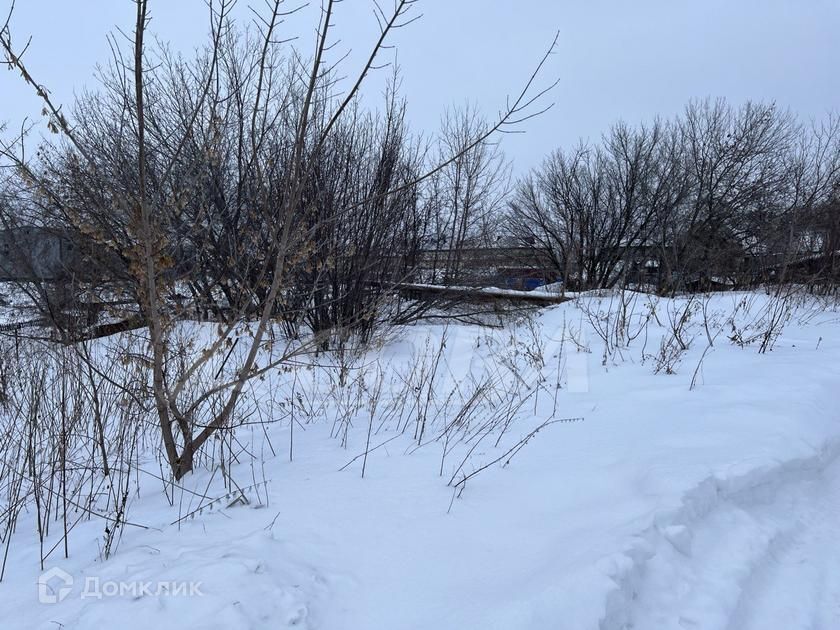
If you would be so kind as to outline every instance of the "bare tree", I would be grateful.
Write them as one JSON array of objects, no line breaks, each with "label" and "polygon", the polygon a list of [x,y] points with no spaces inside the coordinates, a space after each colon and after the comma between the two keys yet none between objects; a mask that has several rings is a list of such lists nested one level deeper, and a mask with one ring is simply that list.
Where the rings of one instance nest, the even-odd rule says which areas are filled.
[{"label": "bare tree", "polygon": [[706,101],[690,103],[683,116],[677,120],[674,129],[681,147],[688,195],[681,202],[659,217],[666,225],[660,232],[659,251],[665,273],[662,280],[664,290],[672,290],[694,280],[704,282],[713,276],[723,276],[735,269],[745,250],[745,221],[751,213],[769,207],[785,182],[784,155],[795,132],[795,121],[789,114],[781,113],[774,106],[749,103],[737,111],[723,101]]},{"label": "bare tree", "polygon": [[581,288],[599,288],[616,286],[634,260],[631,252],[645,244],[652,223],[654,204],[664,195],[665,179],[656,167],[663,134],[662,124],[634,130],[624,124],[617,125],[604,138],[603,145],[596,147],[582,144],[569,154],[557,151],[544,162],[543,166],[522,181],[512,202],[509,216],[512,232],[524,243],[530,243],[544,251],[565,281]]},{"label": "bare tree", "polygon": [[[475,135],[437,163],[396,179],[380,178],[325,216],[316,211],[324,190],[316,184],[318,167],[347,128],[352,139],[354,105],[367,76],[378,67],[390,35],[417,19],[412,12],[417,0],[397,0],[389,13],[375,5],[381,31],[361,69],[345,91],[337,91],[331,39],[338,1],[324,0],[311,61],[294,53],[286,73],[280,72],[278,28],[286,12],[280,0],[273,0],[257,22],[260,45],[245,47],[246,61],[238,57],[243,48],[231,45],[230,3],[210,4],[213,27],[208,52],[195,69],[166,63],[166,55],[152,56],[145,42],[149,18],[149,0],[137,0],[131,58],[124,61],[115,45],[115,70],[110,76],[111,110],[101,131],[110,132],[116,122],[121,144],[113,156],[92,154],[84,128],[76,130],[33,77],[14,48],[8,28],[0,37],[7,64],[17,69],[43,99],[51,123],[67,144],[53,147],[72,165],[78,163],[72,185],[87,181],[85,200],[100,200],[89,207],[76,204],[78,198],[39,174],[34,164],[6,145],[2,154],[30,179],[49,205],[100,246],[114,250],[124,263],[125,281],[136,300],[148,335],[149,355],[144,358],[166,457],[176,479],[193,469],[195,455],[218,430],[229,428],[247,383],[321,344],[328,333],[317,333],[303,341],[276,342],[276,321],[301,263],[306,265],[326,228],[338,224],[361,207],[390,210],[395,199],[444,170],[497,134],[539,113],[534,106],[547,90],[535,90],[536,79],[554,45],[520,91],[494,121],[474,130]],[[202,199],[218,195],[225,135],[221,132],[224,108],[234,108],[230,120],[240,129],[231,135],[237,145],[236,204],[218,201],[212,209],[239,212],[246,225],[255,226],[228,254],[247,257],[243,272],[234,261],[220,267],[210,285],[225,283],[235,291],[245,289],[249,299],[235,299],[215,335],[196,356],[176,361],[172,355],[180,311],[169,297],[178,289],[178,259],[192,234],[204,232],[199,249],[217,237],[217,223],[188,203],[193,190],[203,191]],[[167,82],[179,89],[186,80],[192,98],[171,100],[175,107],[166,106]],[[393,150],[387,149],[377,169],[393,163]],[[218,375],[214,384],[202,387],[208,373]],[[247,335],[237,335],[246,319]],[[336,322],[343,326],[348,320],[344,313]],[[397,133],[395,120],[385,126]],[[236,271],[226,279],[228,266]],[[187,258],[202,254],[186,251]]]},{"label": "bare tree", "polygon": [[444,161],[448,155],[458,155],[456,159],[428,181],[429,196],[434,207],[429,245],[432,252],[430,280],[435,283],[450,284],[462,280],[462,257],[465,248],[486,247],[493,244],[497,235],[494,227],[500,214],[507,193],[510,176],[510,167],[497,142],[484,142],[465,150],[487,124],[475,107],[468,106],[464,109],[448,111],[443,118],[438,160]]}]

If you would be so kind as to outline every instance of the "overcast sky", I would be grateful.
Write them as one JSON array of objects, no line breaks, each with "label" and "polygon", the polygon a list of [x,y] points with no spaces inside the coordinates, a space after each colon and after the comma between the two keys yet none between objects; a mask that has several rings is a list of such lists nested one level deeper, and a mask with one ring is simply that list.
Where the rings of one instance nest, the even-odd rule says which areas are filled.
[{"label": "overcast sky", "polygon": [[[505,137],[504,144],[519,173],[537,164],[552,148],[574,144],[580,137],[595,139],[618,119],[634,122],[675,114],[692,98],[724,97],[737,104],[749,99],[773,101],[806,117],[820,117],[830,110],[840,110],[840,0],[443,0],[420,0],[414,10],[424,18],[394,35],[413,129],[433,133],[446,106],[474,102],[490,117],[504,104],[506,95],[516,92],[559,30],[559,46],[544,75],[544,81],[561,80],[550,99],[557,104],[549,113],[525,125],[526,135]],[[58,101],[69,104],[77,88],[93,85],[94,66],[109,59],[105,35],[117,25],[130,30],[133,8],[131,0],[19,0],[13,24],[16,39],[33,38],[26,60],[37,79],[49,87]],[[203,0],[150,0],[153,31],[187,54],[203,40],[208,27]],[[353,50],[344,71],[351,75],[376,31],[370,0],[345,0],[338,7],[335,23],[341,42],[335,52]],[[37,117],[40,105],[12,72],[0,72],[0,120],[17,126],[26,115]],[[317,15],[311,10],[292,17],[283,26],[284,36],[299,35],[301,48],[311,41]],[[246,0],[240,0],[239,15],[248,20]],[[0,0],[0,8],[7,8],[9,0]]]}]

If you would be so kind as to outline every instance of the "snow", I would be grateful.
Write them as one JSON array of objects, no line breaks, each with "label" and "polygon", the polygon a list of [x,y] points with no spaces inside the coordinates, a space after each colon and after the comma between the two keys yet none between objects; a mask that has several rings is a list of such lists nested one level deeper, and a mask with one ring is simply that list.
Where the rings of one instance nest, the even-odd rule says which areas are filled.
[{"label": "snow", "polygon": [[751,484],[748,492],[740,492],[727,496],[701,519],[693,522],[693,553],[680,555],[664,547],[655,546],[656,554],[647,562],[646,575],[639,588],[636,605],[628,608],[627,626],[641,628],[729,627],[745,630],[776,628],[835,628],[840,617],[840,582],[833,576],[840,561],[837,528],[840,516],[840,462],[834,460],[819,474],[782,484],[769,496],[760,496],[759,488]]},{"label": "snow", "polygon": [[[543,383],[528,399],[499,447],[483,442],[470,456],[467,473],[493,460],[548,418],[583,420],[546,426],[506,466],[494,465],[468,481],[459,496],[447,484],[464,450],[442,462],[440,442],[416,448],[411,437],[386,428],[376,436],[361,479],[361,459],[343,467],[363,451],[369,423],[364,408],[358,410],[344,446],[325,416],[295,427],[293,461],[289,461],[289,425],[280,422],[266,428],[276,457],[266,447],[261,429],[239,429],[265,458],[264,464],[244,460],[231,472],[241,486],[252,485],[247,506],[223,502],[176,523],[199,505],[188,491],[175,493],[183,505],[169,506],[156,479],[144,473],[127,518],[148,528],[126,527],[115,555],[104,561],[100,553],[102,522],[82,521],[71,534],[70,559],[53,562],[73,578],[73,591],[59,604],[38,603],[38,536],[22,532],[14,537],[5,579],[0,586],[0,628],[167,628],[482,629],[493,630],[668,628],[790,630],[840,628],[840,317],[833,311],[798,310],[766,355],[728,342],[726,316],[744,303],[737,326],[759,325],[768,297],[724,292],[706,304],[723,332],[698,367],[707,344],[699,318],[692,326],[693,343],[673,375],[653,374],[654,357],[665,329],[649,318],[648,332],[610,354],[585,314],[609,304],[605,297],[590,296],[542,310],[534,321],[522,320],[502,331],[459,325],[413,325],[359,362],[391,375],[420,365],[446,336],[443,364],[435,388],[441,397],[492,369],[510,385],[515,377],[491,357],[508,356],[526,383]],[[81,597],[86,579],[122,584],[199,582],[200,595]],[[210,496],[224,495],[217,474],[201,469],[183,483],[188,490]],[[662,324],[666,311],[685,305],[683,298],[656,305]],[[527,354],[543,344],[544,367]],[[640,326],[645,312],[641,295],[635,313]]]}]

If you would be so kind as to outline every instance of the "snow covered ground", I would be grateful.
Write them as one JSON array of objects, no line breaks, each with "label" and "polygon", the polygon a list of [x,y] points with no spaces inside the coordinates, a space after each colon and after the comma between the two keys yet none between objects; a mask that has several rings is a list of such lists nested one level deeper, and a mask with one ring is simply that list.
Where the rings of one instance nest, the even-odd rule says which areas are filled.
[{"label": "snow covered ground", "polygon": [[[760,335],[776,311],[764,295],[724,294],[692,304],[683,332],[688,351],[673,351],[669,321],[679,322],[687,300],[633,301],[627,327],[615,323],[621,305],[610,297],[582,297],[496,331],[466,326],[423,325],[403,329],[395,339],[362,359],[370,398],[372,376],[380,373],[390,395],[422,398],[426,393],[397,388],[400,378],[439,353],[428,437],[418,449],[413,426],[405,432],[366,403],[353,406],[352,421],[339,430],[327,411],[291,426],[286,422],[239,430],[256,460],[245,458],[230,472],[250,500],[245,506],[225,494],[216,472],[201,470],[186,480],[170,507],[152,468],[143,467],[127,519],[144,527],[126,527],[116,552],[106,561],[101,555],[102,522],[83,521],[73,530],[69,560],[56,553],[46,565],[62,570],[41,582],[37,536],[17,532],[0,592],[0,628],[250,629],[255,628],[492,630],[571,629],[834,630],[840,621],[840,314],[801,306],[794,311],[769,352],[757,353]],[[472,437],[446,451],[445,434],[459,405],[440,402],[458,391],[462,402],[489,371],[509,385],[521,402],[499,440]],[[549,419],[570,421],[545,425],[520,449],[483,470]],[[504,418],[512,403],[490,397],[483,408]],[[305,401],[322,397],[313,379],[297,383]],[[370,427],[373,435],[362,479],[361,468]]]}]

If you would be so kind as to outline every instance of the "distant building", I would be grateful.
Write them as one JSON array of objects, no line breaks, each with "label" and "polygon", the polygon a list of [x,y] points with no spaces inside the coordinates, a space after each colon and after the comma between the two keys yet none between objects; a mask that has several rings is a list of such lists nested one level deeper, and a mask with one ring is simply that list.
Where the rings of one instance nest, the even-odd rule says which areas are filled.
[{"label": "distant building", "polygon": [[510,246],[498,246],[496,247],[472,247],[455,250],[447,249],[427,249],[421,253],[417,268],[415,281],[433,284],[455,284],[476,287],[494,287],[523,290],[531,289],[558,281],[559,277],[544,252],[532,247]]}]

